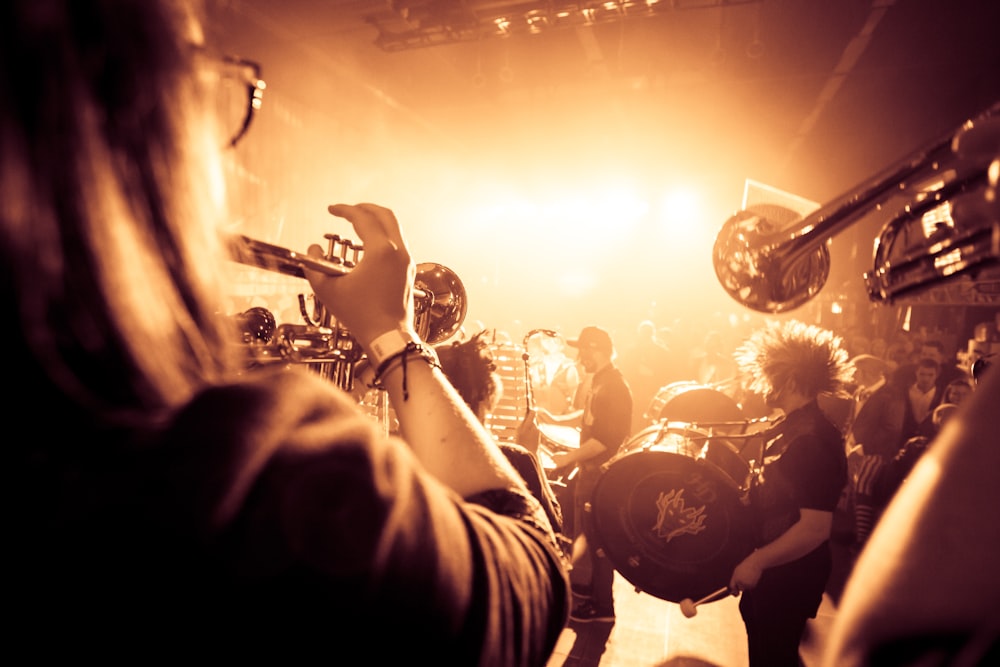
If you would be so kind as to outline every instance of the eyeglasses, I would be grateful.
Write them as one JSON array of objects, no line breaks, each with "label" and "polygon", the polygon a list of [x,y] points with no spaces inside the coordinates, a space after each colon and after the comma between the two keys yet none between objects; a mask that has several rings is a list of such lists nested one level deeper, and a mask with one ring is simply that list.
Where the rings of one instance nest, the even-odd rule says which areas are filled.
[{"label": "eyeglasses", "polygon": [[201,45],[193,45],[196,70],[206,93],[214,104],[214,112],[220,135],[220,144],[226,147],[235,147],[247,132],[256,113],[261,107],[266,84],[261,77],[261,67],[257,62],[236,56],[213,53]]},{"label": "eyeglasses", "polygon": [[228,147],[235,147],[239,141],[246,133],[257,111],[261,108],[263,95],[266,84],[261,77],[261,66],[253,61],[233,56],[225,55],[220,57],[225,69],[222,75],[222,82],[227,85],[234,85],[243,91],[244,95],[242,99],[236,94],[237,114],[241,117],[234,133],[228,140]]}]

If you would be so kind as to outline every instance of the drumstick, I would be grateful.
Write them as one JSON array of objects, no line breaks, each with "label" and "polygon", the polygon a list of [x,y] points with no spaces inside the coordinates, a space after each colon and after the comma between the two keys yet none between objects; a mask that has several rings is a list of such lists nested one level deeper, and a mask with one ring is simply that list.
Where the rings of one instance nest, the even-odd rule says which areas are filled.
[{"label": "drumstick", "polygon": [[730,592],[728,587],[723,587],[693,603],[688,597],[684,599],[679,603],[682,614],[687,618],[692,618],[697,614],[696,607],[700,605],[717,599]]}]

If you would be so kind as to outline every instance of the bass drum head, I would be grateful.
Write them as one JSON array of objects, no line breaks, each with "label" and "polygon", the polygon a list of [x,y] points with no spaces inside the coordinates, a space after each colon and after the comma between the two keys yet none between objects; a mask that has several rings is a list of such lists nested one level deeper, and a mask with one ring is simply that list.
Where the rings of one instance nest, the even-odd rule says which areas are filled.
[{"label": "bass drum head", "polygon": [[679,381],[663,386],[651,401],[644,416],[650,420],[682,421],[696,424],[700,422],[737,422],[745,419],[743,411],[735,399],[716,389],[691,381]]},{"label": "bass drum head", "polygon": [[618,572],[639,590],[664,600],[679,602],[685,599],[697,600],[727,585],[735,566],[753,550],[750,516],[741,499],[743,492],[731,477],[708,461],[665,449],[649,448],[625,453],[611,461],[595,486],[591,504],[592,519],[599,546]]}]

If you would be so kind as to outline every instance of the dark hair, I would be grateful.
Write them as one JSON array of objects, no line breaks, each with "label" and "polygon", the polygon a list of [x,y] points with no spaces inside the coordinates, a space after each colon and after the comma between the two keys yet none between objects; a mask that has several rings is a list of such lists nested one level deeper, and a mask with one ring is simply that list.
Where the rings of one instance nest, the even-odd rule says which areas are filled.
[{"label": "dark hair", "polygon": [[917,361],[916,368],[933,368],[937,374],[941,372],[941,365],[936,361],[932,359],[926,358],[922,358]]},{"label": "dark hair", "polygon": [[959,378],[949,382],[946,386],[942,394],[942,402],[947,403],[956,403],[956,401],[952,399],[951,394],[953,390],[958,387],[964,387],[970,392],[974,390],[974,382],[963,378]]},{"label": "dark hair", "polygon": [[932,347],[936,349],[944,356],[945,350],[945,346],[943,342],[939,340],[935,339],[924,340],[920,345],[920,347]]},{"label": "dark hair", "polygon": [[206,383],[222,378],[231,368],[227,355],[228,330],[218,312],[222,294],[222,253],[216,227],[222,214],[210,184],[221,183],[218,152],[194,69],[191,39],[200,6],[177,0],[159,2],[46,0],[0,3],[0,201],[4,202],[0,231],[0,279],[15,323],[5,334],[5,349],[30,365],[31,386],[24,397],[57,411],[74,406],[106,420],[137,418],[181,404]]},{"label": "dark hair", "polygon": [[436,347],[442,369],[450,382],[473,411],[482,419],[495,404],[502,389],[502,383],[497,372],[493,352],[487,337],[490,331],[484,330],[464,341],[457,341]]}]

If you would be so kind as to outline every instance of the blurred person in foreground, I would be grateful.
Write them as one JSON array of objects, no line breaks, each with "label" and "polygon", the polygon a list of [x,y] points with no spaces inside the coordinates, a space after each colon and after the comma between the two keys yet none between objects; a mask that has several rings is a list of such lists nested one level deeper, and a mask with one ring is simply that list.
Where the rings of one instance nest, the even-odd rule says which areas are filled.
[{"label": "blurred person in foreground", "polygon": [[830,331],[793,320],[782,322],[771,322],[754,332],[737,350],[734,357],[750,390],[763,396],[769,407],[784,414],[784,419],[764,433],[762,465],[751,485],[749,497],[757,548],[735,567],[729,585],[732,594],[742,594],[739,607],[747,632],[750,667],[795,667],[800,664],[798,648],[808,619],[815,617],[833,567],[830,540],[834,512],[847,481],[847,465],[843,434],[828,418],[817,401],[821,394],[839,391],[853,373],[840,339]]},{"label": "blurred person in foreground", "polygon": [[346,393],[300,366],[248,371],[230,320],[219,313],[228,288],[220,278],[226,257],[217,225],[226,219],[211,188],[220,183],[221,133],[204,107],[211,94],[196,68],[211,66],[210,44],[200,44],[199,7],[177,0],[14,0],[0,4],[0,253],[8,323],[3,348],[21,363],[18,386],[6,408],[11,415],[44,413],[44,424],[12,447],[6,466],[13,498],[5,524],[12,579],[4,598],[14,613],[7,636],[38,661],[61,653],[113,662],[198,655],[259,659],[279,650],[284,660],[362,655],[374,664],[544,665],[568,618],[568,580],[551,525],[534,497],[441,371],[434,353],[415,334],[413,296],[415,266],[392,211],[372,204],[332,205],[329,212],[351,222],[366,251],[357,268],[345,276],[307,275],[316,295],[367,351],[400,421],[401,438],[385,437]]},{"label": "blurred person in foreground", "polygon": [[995,421],[1000,409],[1000,373],[989,370],[975,389],[947,419],[929,447],[923,452],[886,509],[853,570],[825,644],[822,667],[858,667],[866,665],[924,667],[965,667],[1000,664],[1000,578],[995,575],[1000,552],[1000,525],[994,516],[1000,504],[1000,486],[995,482],[1000,460]]},{"label": "blurred person in foreground", "polygon": [[[856,563],[825,641],[821,667],[903,666],[912,667],[968,667],[1000,664],[1000,576],[996,575],[1000,555],[1000,525],[995,516],[1000,503],[1000,487],[995,479],[1000,465],[996,420],[1000,410],[1000,373],[990,364],[971,368],[975,387],[946,418],[927,449],[920,455],[887,508]],[[972,127],[984,140],[974,145],[994,155],[982,199],[962,200],[990,220],[1000,219],[1000,125],[995,119]]]}]

